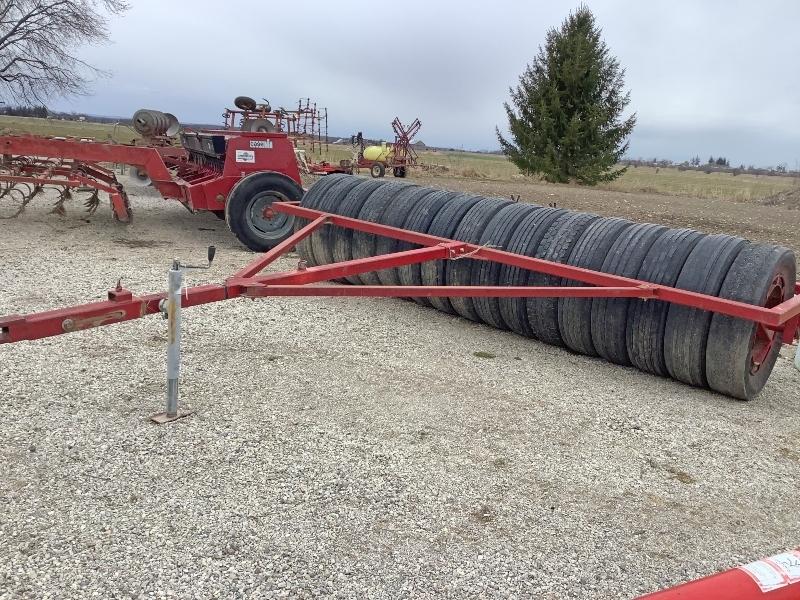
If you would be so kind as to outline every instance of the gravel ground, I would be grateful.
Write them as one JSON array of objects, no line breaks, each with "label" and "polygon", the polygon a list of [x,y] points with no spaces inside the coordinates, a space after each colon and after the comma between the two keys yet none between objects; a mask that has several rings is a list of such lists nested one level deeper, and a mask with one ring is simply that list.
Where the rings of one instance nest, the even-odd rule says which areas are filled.
[{"label": "gravel ground", "polygon": [[[194,308],[185,313],[182,401],[194,415],[169,426],[154,426],[147,417],[163,408],[166,322],[155,317],[51,339],[0,346],[2,414],[0,421],[0,598],[216,598],[328,596],[346,598],[629,598],[800,544],[797,482],[800,475],[800,378],[786,349],[761,397],[748,404],[548,346],[398,300],[277,299],[238,300]],[[136,292],[162,290],[172,256],[201,261],[207,244],[216,243],[219,256],[211,272],[191,273],[190,282],[219,281],[252,258],[212,215],[189,216],[176,202],[134,197],[135,224],[115,226],[105,206],[88,224],[76,209],[64,218],[49,214],[40,202],[15,221],[0,221],[0,314],[38,310],[99,298],[119,279]],[[293,267],[289,257],[276,268]]]}]

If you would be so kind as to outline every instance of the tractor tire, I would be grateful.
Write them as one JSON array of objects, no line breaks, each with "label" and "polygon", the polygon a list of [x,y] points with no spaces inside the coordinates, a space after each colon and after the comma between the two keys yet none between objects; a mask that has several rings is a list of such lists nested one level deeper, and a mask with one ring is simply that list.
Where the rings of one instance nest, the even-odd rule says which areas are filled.
[{"label": "tractor tire", "polygon": [[[358,219],[378,223],[382,223],[383,214],[391,205],[397,192],[407,185],[394,182],[386,182],[386,183],[373,193],[372,193],[359,212]],[[352,259],[359,259],[375,256],[378,236],[374,234],[354,230],[351,245]],[[361,285],[380,285],[379,280],[375,271],[358,274],[358,279]]]},{"label": "tractor tire", "polygon": [[[426,197],[435,192],[429,188],[421,188],[417,186],[409,186],[408,190],[400,193],[388,210],[384,213],[383,224],[394,227],[415,231],[424,232],[424,230],[414,229],[415,223],[409,218],[414,212],[415,207]],[[381,255],[393,253],[406,249],[408,245],[394,238],[384,237],[379,237],[376,246],[376,254]],[[400,284],[398,268],[381,269],[377,272],[378,278],[382,285],[396,286]]]},{"label": "tractor tire", "polygon": [[374,163],[370,168],[370,173],[373,178],[383,178],[385,174],[385,166],[381,163]]},{"label": "tractor tire", "polygon": [[[404,224],[405,228],[422,233],[429,233],[431,223],[438,217],[439,213],[456,201],[460,194],[452,191],[437,190],[432,194],[428,195],[414,207]],[[422,276],[422,268],[433,261],[428,261],[424,263],[416,263],[402,266],[397,268],[397,274],[401,285],[409,285],[418,286],[423,285]],[[411,250],[419,246],[405,242],[400,242],[397,246],[397,251]],[[414,301],[425,306],[430,306],[430,300],[426,298],[414,297]]]},{"label": "tractor tire", "polygon": [[[435,216],[428,226],[427,234],[449,239],[453,239],[455,233],[466,214],[484,197],[464,193],[451,196],[449,201]],[[440,286],[446,284],[445,276],[446,260],[436,260],[412,266],[415,278],[419,278],[421,285],[430,286]],[[413,298],[419,303],[425,306],[439,307],[445,305],[441,298]]]},{"label": "tractor tire", "polygon": [[[601,217],[594,214],[577,212],[571,213],[553,223],[538,246],[535,257],[553,262],[565,263],[583,233],[592,223]],[[543,298],[526,298],[526,305],[528,321],[534,338],[551,345],[565,346],[559,331],[558,318],[558,297]],[[527,286],[560,286],[562,277],[536,272],[529,272]]]},{"label": "tractor tire", "polygon": [[[516,228],[522,220],[532,212],[542,207],[532,204],[516,203],[502,209],[495,216],[485,229],[478,245],[485,245],[506,251],[509,242]],[[480,319],[487,324],[500,329],[508,329],[500,314],[499,297],[476,297],[472,299],[474,308]],[[502,264],[494,261],[475,261],[470,276],[470,285],[477,286],[498,286],[500,271]]]},{"label": "tractor tire", "polygon": [[[349,193],[368,181],[367,179],[356,177],[346,177],[330,187],[325,195],[316,206],[320,212],[339,214],[341,205]],[[324,265],[334,262],[333,251],[334,244],[333,233],[334,226],[325,224],[312,233],[309,242],[317,265]]]},{"label": "tractor tire", "polygon": [[[706,353],[712,313],[699,309],[672,303],[669,307],[664,333],[664,355],[666,368],[672,378],[694,386],[707,387],[708,383],[706,376]],[[738,255],[748,243],[745,239],[726,235],[709,235],[699,241],[687,259],[676,282],[675,287],[712,296],[718,296],[728,271]]]},{"label": "tractor tire", "polygon": [[[762,390],[773,368],[782,344],[783,332],[771,332],[771,336],[765,336],[760,332],[761,326],[753,322],[716,313],[711,318],[706,351],[706,375],[709,387],[718,392],[743,400],[751,400]],[[793,297],[796,279],[796,265],[794,253],[787,248],[765,244],[753,244],[744,248],[738,255],[728,271],[720,291],[720,297],[768,308],[773,307]]]},{"label": "tractor tire", "polygon": [[[380,180],[366,179],[363,183],[350,191],[340,205],[337,213],[348,217],[357,218],[363,206],[371,196],[381,187],[387,183],[386,179]],[[354,229],[336,227],[332,233],[333,243],[333,256],[335,263],[352,260],[352,242]],[[344,281],[357,285],[361,283],[359,275],[349,275],[344,277]]]},{"label": "tractor tire", "polygon": [[294,228],[294,217],[278,212],[270,219],[264,218],[263,213],[274,201],[299,201],[303,196],[303,189],[294,181],[281,173],[271,172],[258,172],[241,179],[229,193],[225,209],[225,217],[229,228],[236,238],[249,249],[258,252],[263,252],[270,249],[290,236]]},{"label": "tractor tire", "polygon": [[[467,213],[454,234],[454,239],[473,244],[478,244],[491,220],[505,207],[512,205],[511,201],[492,198],[487,198],[480,201]],[[466,286],[471,284],[471,272],[477,263],[484,262],[473,259],[466,258],[449,261],[445,264],[445,280],[447,286]],[[473,299],[469,297],[451,297],[449,298],[439,298],[451,311],[471,320],[480,322],[480,318],[473,304]]]},{"label": "tractor tire", "polygon": [[[595,348],[599,355],[607,360],[623,365],[630,365],[631,361],[628,355],[626,340],[627,309],[630,303],[630,298],[595,298],[592,304],[591,324],[592,340]],[[603,272],[630,278],[636,277],[648,252],[658,238],[668,231],[667,227],[651,224],[639,224],[627,229],[616,241],[610,250],[601,268]]]},{"label": "tractor tire", "polygon": [[[664,301],[652,300],[631,299],[628,308],[626,331],[626,343],[630,360],[633,365],[643,371],[663,376],[668,373],[664,356],[664,332],[670,304]],[[655,242],[648,253],[637,276],[640,280],[672,287],[676,282],[689,255],[704,236],[698,232],[691,229],[670,229]]]},{"label": "tractor tire", "polygon": [[[313,184],[303,198],[301,207],[317,210],[319,204],[326,196],[329,189],[338,182],[348,177],[342,174],[332,174],[324,177]],[[301,258],[306,262],[308,266],[316,266],[317,263],[312,253],[312,249],[309,236],[300,241],[296,245],[296,251]],[[308,219],[295,219],[295,233],[310,223]]]},{"label": "tractor tire", "polygon": [[[535,211],[522,220],[509,241],[507,251],[531,257],[535,256],[539,245],[550,226],[558,219],[568,214],[566,210],[547,207]],[[507,328],[521,335],[532,337],[533,333],[530,327],[527,315],[526,298],[515,298],[505,297],[499,299],[500,314]],[[518,287],[526,285],[530,273],[527,269],[506,265],[501,265],[498,280],[500,286],[509,286]]]},{"label": "tractor tire", "polygon": [[[611,247],[624,230],[634,225],[632,221],[612,217],[597,219],[586,229],[576,244],[566,264],[596,271],[600,270]],[[591,339],[591,316],[592,298],[560,298],[558,304],[559,333],[566,347],[576,352],[590,356],[598,356]],[[574,280],[562,279],[561,286],[584,287],[588,284]]]}]

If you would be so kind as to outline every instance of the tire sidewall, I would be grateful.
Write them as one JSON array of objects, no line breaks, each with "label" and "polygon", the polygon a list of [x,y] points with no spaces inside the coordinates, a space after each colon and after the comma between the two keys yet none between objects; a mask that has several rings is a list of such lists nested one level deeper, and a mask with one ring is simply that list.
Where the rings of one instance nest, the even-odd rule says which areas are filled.
[{"label": "tire sidewall", "polygon": [[234,236],[245,246],[254,251],[264,251],[268,250],[290,236],[294,229],[294,217],[288,217],[285,226],[275,232],[274,236],[264,235],[263,232],[255,231],[248,222],[246,217],[252,202],[257,195],[263,192],[274,192],[290,201],[302,199],[303,189],[294,181],[282,173],[269,171],[251,174],[239,181],[230,191],[225,208],[225,220]]}]

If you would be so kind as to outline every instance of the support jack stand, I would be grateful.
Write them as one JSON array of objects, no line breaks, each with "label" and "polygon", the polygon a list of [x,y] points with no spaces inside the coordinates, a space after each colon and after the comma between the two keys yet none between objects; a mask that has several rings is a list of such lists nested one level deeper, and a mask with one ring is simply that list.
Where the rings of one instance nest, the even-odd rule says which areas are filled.
[{"label": "support jack stand", "polygon": [[182,298],[181,293],[183,285],[183,274],[185,270],[194,269],[208,269],[213,261],[216,250],[214,246],[208,246],[207,265],[185,265],[175,258],[168,274],[168,291],[166,299],[161,300],[159,307],[162,314],[168,322],[167,367],[167,394],[166,411],[150,416],[150,420],[157,424],[166,424],[189,416],[193,413],[189,411],[179,412],[178,407],[179,392],[178,388],[179,384]]}]

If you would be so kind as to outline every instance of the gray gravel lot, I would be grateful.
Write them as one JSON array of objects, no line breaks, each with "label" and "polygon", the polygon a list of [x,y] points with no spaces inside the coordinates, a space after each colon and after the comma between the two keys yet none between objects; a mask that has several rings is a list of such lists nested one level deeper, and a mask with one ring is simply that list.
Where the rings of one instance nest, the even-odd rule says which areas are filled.
[{"label": "gray gravel lot", "polygon": [[[265,598],[330,596],[344,598],[623,598],[651,591],[800,545],[800,378],[787,347],[761,397],[748,404],[535,342],[399,300],[274,298],[256,301],[238,300],[189,309],[185,314],[182,400],[195,414],[170,426],[153,426],[147,417],[163,408],[166,322],[156,317],[40,341],[0,346],[0,598]],[[172,256],[200,261],[208,244],[216,244],[219,254],[212,271],[191,273],[189,282],[220,281],[251,259],[213,215],[190,215],[174,201],[134,197],[135,223],[127,227],[114,224],[105,205],[88,224],[74,206],[66,218],[49,215],[41,202],[14,221],[0,221],[0,314],[33,311],[101,298],[119,277],[134,292],[162,291]],[[276,268],[292,268],[292,258],[277,262]]]}]

